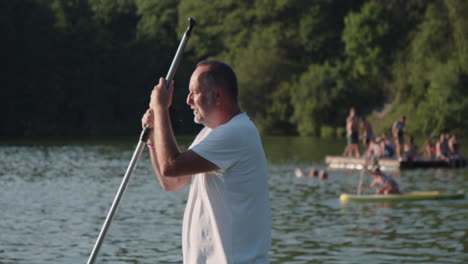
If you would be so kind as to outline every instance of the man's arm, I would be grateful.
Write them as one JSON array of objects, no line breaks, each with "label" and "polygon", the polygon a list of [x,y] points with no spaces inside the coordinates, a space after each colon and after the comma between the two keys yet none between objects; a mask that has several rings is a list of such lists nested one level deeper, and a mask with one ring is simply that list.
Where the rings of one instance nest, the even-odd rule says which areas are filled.
[{"label": "man's arm", "polygon": [[154,88],[150,105],[151,108],[154,112],[154,143],[158,151],[156,158],[160,173],[164,177],[177,177],[216,170],[220,168],[219,167],[190,150],[184,152],[180,152],[172,128],[169,115],[169,108],[173,90],[173,85],[168,89],[166,89],[164,78],[160,78],[159,84]]},{"label": "man's arm", "polygon": [[372,188],[373,188],[379,184],[378,180],[373,180],[369,186],[368,185],[369,189]]},{"label": "man's arm", "polygon": [[166,177],[162,175],[158,162],[157,155],[157,150],[155,149],[149,149],[150,154],[150,158],[153,168],[162,188],[167,191],[175,191],[181,189],[187,185],[191,183],[191,175],[187,175],[178,177]]},{"label": "man's arm", "polygon": [[149,143],[151,147],[149,148],[150,158],[155,174],[159,181],[162,188],[167,191],[173,191],[178,190],[182,188],[191,183],[191,175],[188,175],[175,178],[171,178],[162,176],[160,168],[157,157],[157,150],[154,143],[155,142],[154,135],[154,116],[153,112],[150,108],[145,114],[142,120],[143,127],[149,125],[151,129],[151,134],[149,139]]},{"label": "man's arm", "polygon": [[378,184],[373,181],[372,183],[368,185],[364,185],[359,188],[359,190],[367,189],[371,189],[373,188]]},{"label": "man's arm", "polygon": [[158,153],[155,157],[159,166],[160,172],[163,177],[180,177],[186,175],[192,175],[198,173],[212,171],[220,168],[191,150],[180,152],[174,135],[172,131],[168,110],[166,109],[159,109],[155,115],[156,125],[155,123],[154,139],[155,145],[158,149]]}]

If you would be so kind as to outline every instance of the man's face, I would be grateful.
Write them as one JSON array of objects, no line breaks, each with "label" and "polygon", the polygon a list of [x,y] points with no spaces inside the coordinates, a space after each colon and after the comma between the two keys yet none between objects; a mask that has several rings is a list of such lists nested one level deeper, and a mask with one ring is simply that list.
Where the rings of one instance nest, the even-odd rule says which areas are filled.
[{"label": "man's face", "polygon": [[189,88],[189,92],[186,103],[190,106],[193,111],[194,115],[194,122],[198,124],[202,124],[206,125],[210,115],[215,106],[214,95],[213,91],[211,91],[209,87],[207,87],[206,81],[201,78],[200,79],[200,75],[207,70],[207,66],[201,66],[196,69],[192,75],[190,81]]}]

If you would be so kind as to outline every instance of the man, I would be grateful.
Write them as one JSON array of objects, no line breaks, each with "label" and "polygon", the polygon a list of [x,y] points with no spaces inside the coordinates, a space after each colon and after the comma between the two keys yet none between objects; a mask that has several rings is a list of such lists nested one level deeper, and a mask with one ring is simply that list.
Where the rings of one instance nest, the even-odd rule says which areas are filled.
[{"label": "man", "polygon": [[381,146],[381,141],[380,137],[376,137],[371,139],[370,143],[365,155],[367,160],[374,159],[380,159],[382,156],[383,158],[383,152],[384,152]]},{"label": "man", "polygon": [[397,120],[393,123],[392,128],[392,133],[396,147],[396,152],[398,160],[401,161],[402,159],[403,150],[404,144],[404,135],[406,131],[406,117],[401,115],[400,119]]},{"label": "man", "polygon": [[454,134],[449,138],[448,143],[448,144],[450,156],[457,158],[462,158],[461,154],[459,153],[460,145],[459,140],[458,142],[457,136],[458,135]]},{"label": "man", "polygon": [[464,158],[459,151],[460,147],[460,144],[455,134],[453,134],[448,140],[449,155],[450,159],[452,162],[451,166],[463,166],[465,160]]},{"label": "man", "polygon": [[365,169],[366,172],[370,173],[373,178],[373,181],[368,185],[360,187],[358,191],[359,192],[363,189],[371,189],[375,187],[380,185],[382,187],[376,190],[376,194],[386,195],[391,194],[399,194],[401,193],[399,189],[399,187],[396,181],[391,177],[385,174],[377,167],[373,168],[375,169],[369,170]]},{"label": "man", "polygon": [[436,158],[446,161],[448,163],[450,163],[449,146],[447,140],[446,135],[442,133],[440,136],[439,140],[436,144]]},{"label": "man", "polygon": [[433,142],[434,136],[432,135],[430,135],[426,140],[423,145],[423,156],[425,160],[432,160],[434,157],[436,152],[436,148]]},{"label": "man", "polygon": [[171,128],[169,109],[173,93],[173,83],[167,90],[163,77],[154,89],[151,96],[150,108],[143,118],[142,123],[153,128],[149,141],[151,163],[164,190],[178,190],[190,184],[190,190],[183,221],[182,239],[183,257],[184,263],[260,263],[270,263],[267,254],[270,248],[271,238],[271,221],[267,179],[266,158],[258,131],[247,115],[240,110],[237,99],[238,92],[236,74],[227,64],[217,61],[204,61],[198,64],[190,80],[187,103],[193,110],[195,123],[205,125],[187,151],[180,151]]},{"label": "man", "polygon": [[392,144],[391,140],[387,137],[385,133],[382,133],[380,140],[381,156],[383,158],[392,158],[395,151],[394,145]]},{"label": "man", "polygon": [[374,137],[373,132],[372,126],[365,116],[361,117],[362,135],[363,146],[368,147]]},{"label": "man", "polygon": [[413,136],[409,136],[408,143],[404,145],[404,150],[407,162],[408,161],[416,161],[418,158],[418,148],[414,141],[414,137]]},{"label": "man", "polygon": [[355,157],[360,157],[358,145],[359,139],[358,131],[359,129],[359,118],[356,116],[354,107],[352,107],[351,109],[350,107],[349,115],[346,120],[347,141],[347,145],[344,151],[343,156],[353,156],[353,152]]}]

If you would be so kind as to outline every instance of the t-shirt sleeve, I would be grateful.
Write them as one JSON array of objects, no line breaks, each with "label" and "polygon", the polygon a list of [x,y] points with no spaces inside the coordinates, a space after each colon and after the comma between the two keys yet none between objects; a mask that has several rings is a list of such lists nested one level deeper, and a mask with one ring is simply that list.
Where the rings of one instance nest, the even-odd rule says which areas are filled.
[{"label": "t-shirt sleeve", "polygon": [[213,163],[223,170],[226,170],[238,161],[242,154],[243,143],[242,145],[241,140],[242,134],[235,132],[238,130],[227,127],[219,127],[213,130],[212,130],[210,134],[205,137],[199,144],[192,146],[191,150],[193,151],[202,157]]}]

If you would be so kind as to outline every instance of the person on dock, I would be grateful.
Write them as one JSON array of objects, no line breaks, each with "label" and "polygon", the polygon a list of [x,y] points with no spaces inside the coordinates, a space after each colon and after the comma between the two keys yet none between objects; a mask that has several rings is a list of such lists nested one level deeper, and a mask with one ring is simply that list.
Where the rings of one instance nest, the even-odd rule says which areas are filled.
[{"label": "person on dock", "polygon": [[349,111],[349,115],[346,120],[347,141],[347,145],[343,153],[343,156],[353,157],[353,153],[355,157],[360,157],[358,144],[359,142],[359,118],[356,114],[355,108],[351,107]]},{"label": "person on dock", "polygon": [[373,180],[369,185],[361,186],[359,190],[358,189],[359,194],[361,190],[366,189],[371,189],[377,186],[382,186],[380,189],[376,190],[376,194],[381,194],[385,195],[392,194],[399,194],[401,193],[399,189],[399,187],[396,181],[391,177],[383,173],[378,166],[373,166],[375,167],[371,170],[364,168],[365,172],[370,173],[370,174],[373,178]]},{"label": "person on dock", "polygon": [[164,78],[160,78],[151,95],[150,108],[142,118],[142,126],[151,126],[151,133],[148,144],[152,166],[163,190],[179,190],[190,184],[190,190],[183,219],[182,238],[183,264],[200,263],[269,263],[268,252],[271,245],[271,217],[267,178],[267,163],[259,132],[246,113],[241,112],[238,102],[238,91],[236,74],[229,65],[219,61],[210,60],[200,62],[191,76],[187,101],[194,114],[194,122],[205,126],[199,133],[187,151],[180,151],[172,129],[169,111],[174,89],[173,82],[167,90]]},{"label": "person on dock", "polygon": [[462,156],[459,151],[460,147],[460,144],[455,134],[454,134],[449,138],[448,143],[448,145],[450,156],[456,158],[462,158]]},{"label": "person on dock", "polygon": [[383,156],[383,152],[382,145],[380,137],[374,137],[370,142],[368,148],[366,152],[366,158],[367,160],[378,159],[382,157]]},{"label": "person on dock", "polygon": [[416,161],[416,160],[418,157],[418,150],[417,146],[414,142],[414,138],[413,136],[409,136],[408,143],[405,144],[404,149],[405,160],[410,161]]},{"label": "person on dock", "polygon": [[391,158],[394,156],[395,150],[394,144],[391,141],[386,135],[387,134],[383,133],[382,134],[380,138],[381,150],[381,157],[384,158]]},{"label": "person on dock", "polygon": [[460,144],[455,133],[448,139],[449,156],[454,166],[459,166],[464,164],[465,160],[464,158],[459,151],[460,147]]},{"label": "person on dock", "polygon": [[439,140],[436,144],[436,158],[439,159],[443,160],[448,163],[450,163],[449,148],[446,135],[443,133],[442,133],[439,138]]},{"label": "person on dock", "polygon": [[426,160],[433,160],[435,156],[436,152],[436,148],[433,141],[434,141],[434,136],[432,135],[430,135],[426,140],[423,145],[423,158]]},{"label": "person on dock", "polygon": [[368,147],[374,136],[372,126],[368,120],[363,116],[361,119],[362,134],[361,136],[363,145],[366,149]]},{"label": "person on dock", "polygon": [[396,152],[398,160],[402,160],[403,149],[404,145],[404,136],[406,132],[406,116],[403,115],[397,120],[393,123],[392,128],[392,133],[396,147]]}]

